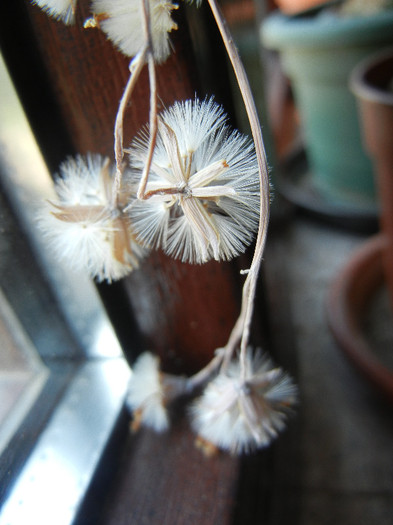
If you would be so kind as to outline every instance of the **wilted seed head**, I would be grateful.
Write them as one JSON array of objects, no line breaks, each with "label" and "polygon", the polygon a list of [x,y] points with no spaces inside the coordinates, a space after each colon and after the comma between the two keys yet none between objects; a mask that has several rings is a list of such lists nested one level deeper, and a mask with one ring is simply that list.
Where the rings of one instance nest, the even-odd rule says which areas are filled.
[{"label": "wilted seed head", "polygon": [[144,352],[137,360],[133,366],[132,376],[129,383],[126,401],[126,405],[134,414],[133,430],[137,430],[141,424],[160,432],[167,430],[169,426],[169,420],[166,408],[164,405],[164,390],[161,378],[160,365],[159,358],[148,352]]},{"label": "wilted seed head", "polygon": [[227,373],[221,373],[212,381],[208,384],[201,397],[195,401],[191,410],[192,424],[195,432],[207,442],[211,443],[219,448],[237,454],[268,446],[271,442],[285,426],[285,420],[289,410],[297,401],[297,390],[291,379],[279,368],[274,368],[270,360],[263,357],[258,353],[253,354],[250,350],[247,359],[247,367],[245,378],[242,377],[240,364],[238,360],[232,363]]},{"label": "wilted seed head", "polygon": [[[251,241],[259,223],[259,182],[257,161],[252,143],[244,136],[228,127],[224,110],[211,99],[202,101],[196,99],[176,103],[160,115],[157,140],[144,201],[133,201],[128,208],[138,238],[149,245],[162,248],[167,254],[186,262],[203,263],[211,259],[228,260],[242,252]],[[140,178],[148,151],[148,133],[145,129],[131,145],[130,160],[135,180]]]},{"label": "wilted seed head", "polygon": [[129,217],[123,213],[123,207],[129,196],[127,179],[126,175],[118,201],[120,205],[115,209],[112,204],[112,180],[113,170],[109,165],[109,160],[97,155],[89,155],[69,159],[61,165],[55,187],[59,200],[51,203],[42,210],[39,219],[40,226],[59,257],[68,261],[71,267],[78,270],[87,270],[90,276],[100,281],[105,279],[109,281],[116,280],[124,276],[138,266],[138,261],[146,251],[134,240]]},{"label": "wilted seed head", "polygon": [[174,399],[185,392],[186,382],[184,378],[166,374],[160,371],[160,361],[158,357],[149,352],[145,352],[138,357],[132,368],[132,375],[129,384],[126,399],[126,405],[133,414],[132,430],[138,430],[141,425],[145,426],[159,432],[166,431],[169,427],[169,419],[167,409],[168,404]]},{"label": "wilted seed head", "polygon": [[[141,5],[141,0],[92,0],[93,21],[86,21],[85,28],[96,24],[118,48],[127,56],[134,57],[145,46],[145,37],[143,27],[143,17]],[[172,10],[177,9],[177,5],[173,4],[170,0],[149,0],[150,22],[150,28],[154,58],[157,63],[165,62],[171,51],[169,36],[170,31],[177,30],[177,26],[171,17]]]},{"label": "wilted seed head", "polygon": [[62,21],[66,24],[71,24],[75,21],[75,16],[76,0],[32,0],[32,3],[37,5],[47,12],[48,15],[58,20]]}]

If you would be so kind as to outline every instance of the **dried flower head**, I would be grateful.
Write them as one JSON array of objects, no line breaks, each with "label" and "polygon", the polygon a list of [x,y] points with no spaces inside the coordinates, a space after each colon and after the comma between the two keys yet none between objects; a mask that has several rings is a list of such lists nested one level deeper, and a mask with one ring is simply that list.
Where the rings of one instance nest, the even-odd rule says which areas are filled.
[{"label": "dried flower head", "polygon": [[[141,0],[92,0],[93,19],[86,21],[85,27],[98,26],[117,47],[126,55],[132,57],[141,51],[145,43],[145,38],[143,26],[143,18]],[[165,62],[171,51],[169,33],[178,28],[171,16],[171,12],[178,7],[169,0],[149,0],[150,28],[154,58],[157,63]]]},{"label": "dried flower head", "polygon": [[129,197],[127,185],[127,177],[124,177],[122,188],[118,200],[118,206],[114,208],[112,204],[112,180],[113,172],[109,165],[109,160],[97,155],[88,155],[87,157],[78,156],[69,159],[61,165],[55,188],[59,198],[59,202],[50,202],[47,208],[42,211],[39,221],[42,229],[60,257],[67,260],[73,268],[85,270],[100,281],[105,279],[109,281],[121,278],[138,266],[138,259],[144,255],[145,251],[135,240],[131,228],[129,217],[123,213],[124,206]]},{"label": "dried flower head", "polygon": [[141,424],[158,432],[166,431],[169,427],[169,419],[167,409],[168,404],[176,397],[184,393],[186,386],[186,382],[184,378],[165,374],[160,371],[160,362],[159,358],[149,352],[145,352],[139,356],[132,368],[133,372],[129,383],[126,401],[126,405],[133,413],[133,419],[132,430],[138,430]]},{"label": "dried flower head", "polygon": [[[162,248],[166,253],[185,262],[203,263],[210,259],[228,260],[242,252],[251,241],[258,225],[259,215],[259,185],[257,161],[252,143],[237,131],[231,131],[225,122],[226,118],[223,109],[212,100],[200,101],[196,99],[176,103],[159,116],[158,137],[145,194],[146,200],[132,202],[129,209],[138,238],[149,245]],[[148,131],[144,131],[132,144],[130,151],[130,161],[136,178],[140,177],[146,159],[148,147]]]},{"label": "dried flower head", "polygon": [[159,432],[167,430],[169,426],[169,420],[166,408],[164,405],[164,392],[161,373],[159,369],[160,363],[158,357],[148,352],[144,352],[137,360],[133,366],[133,372],[129,384],[126,400],[126,405],[134,413],[134,418],[133,429],[136,430],[142,424]]},{"label": "dried flower head", "polygon": [[193,429],[202,439],[220,448],[236,454],[250,451],[267,446],[285,426],[285,419],[289,409],[297,400],[297,390],[292,381],[280,368],[273,368],[271,361],[257,353],[253,354],[249,349],[246,362],[246,372],[243,377],[239,360],[233,362],[226,373],[220,373],[213,381],[208,384],[201,397],[194,402],[191,411]]},{"label": "dried flower head", "polygon": [[40,7],[45,11],[51,16],[58,20],[62,21],[66,24],[71,24],[74,22],[75,16],[76,0],[32,0],[32,2]]}]

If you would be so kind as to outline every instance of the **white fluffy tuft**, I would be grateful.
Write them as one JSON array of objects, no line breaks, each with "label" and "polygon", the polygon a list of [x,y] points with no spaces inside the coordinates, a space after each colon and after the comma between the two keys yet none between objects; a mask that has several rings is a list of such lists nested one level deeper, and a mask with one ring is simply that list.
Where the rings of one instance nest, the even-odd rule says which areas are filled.
[{"label": "white fluffy tuft", "polygon": [[239,361],[233,362],[226,374],[220,373],[206,388],[200,398],[196,400],[191,409],[192,425],[197,434],[207,441],[222,449],[237,454],[268,446],[271,442],[285,426],[285,419],[289,409],[297,401],[297,390],[291,379],[280,369],[273,368],[271,361],[257,353],[253,356],[250,350],[247,357],[247,369],[245,381],[241,381],[240,366]]},{"label": "white fluffy tuft", "polygon": [[66,24],[72,24],[75,19],[75,14],[76,0],[32,0],[34,4],[38,5],[40,7],[55,19],[63,21]]},{"label": "white fluffy tuft", "polygon": [[165,400],[163,384],[161,380],[159,365],[159,358],[148,352],[145,352],[138,358],[133,367],[133,372],[129,383],[126,404],[131,411],[140,411],[141,423],[158,432],[166,431],[169,426],[169,418],[164,403]]},{"label": "white fluffy tuft", "polygon": [[[89,155],[69,159],[61,165],[55,187],[59,200],[44,206],[38,218],[40,227],[59,258],[67,261],[72,269],[86,271],[92,277],[100,281],[105,280],[111,281],[122,278],[139,265],[137,261],[147,253],[134,239],[129,218],[119,208],[113,209],[111,203],[111,171],[108,165],[108,161],[99,155]],[[127,180],[120,196],[120,201],[127,198]]]},{"label": "white fluffy tuft", "polygon": [[[99,26],[111,41],[126,55],[132,57],[136,55],[143,47],[145,42],[144,37],[142,13],[140,0],[93,0],[92,5],[92,9],[94,14],[99,21]],[[171,17],[171,13],[177,6],[172,4],[170,0],[149,0],[152,44],[154,57],[157,63],[165,62],[171,51],[169,32],[178,28]]]},{"label": "white fluffy tuft", "polygon": [[[253,145],[247,138],[236,131],[231,131],[226,124],[226,116],[222,108],[211,99],[202,101],[196,99],[177,103],[159,116],[161,123],[146,191],[154,195],[144,201],[134,202],[128,209],[139,240],[155,247],[161,248],[168,254],[185,262],[203,263],[211,259],[228,260],[244,251],[252,240],[259,223],[259,184],[258,167]],[[130,160],[135,180],[140,178],[148,148],[148,134],[145,129],[131,145]],[[178,151],[180,159],[176,164],[177,157],[173,151]],[[177,142],[171,151],[170,141]]]}]

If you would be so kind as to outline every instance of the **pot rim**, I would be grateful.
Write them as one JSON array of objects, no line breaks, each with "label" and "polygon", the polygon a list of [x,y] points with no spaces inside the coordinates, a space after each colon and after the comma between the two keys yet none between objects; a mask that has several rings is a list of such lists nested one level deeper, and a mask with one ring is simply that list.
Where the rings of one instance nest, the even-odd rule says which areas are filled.
[{"label": "pot rim", "polygon": [[351,45],[364,45],[370,42],[391,43],[393,31],[393,8],[376,14],[365,16],[336,16],[332,12],[325,13],[323,8],[314,10],[310,13],[306,12],[295,16],[286,15],[279,12],[275,12],[267,17],[262,23],[260,29],[260,37],[262,44],[268,48],[280,50],[302,49],[306,50],[334,48]]},{"label": "pot rim", "polygon": [[362,373],[370,381],[386,395],[389,401],[393,403],[393,371],[377,358],[364,333],[362,322],[362,314],[367,308],[370,297],[384,280],[381,257],[387,238],[385,234],[380,233],[371,237],[355,251],[349,260],[332,282],[327,299],[327,313],[329,326],[339,346]]},{"label": "pot rim", "polygon": [[[373,53],[357,64],[350,74],[349,85],[350,90],[360,99],[370,102],[382,104],[393,107],[393,47],[392,47]],[[385,82],[381,82],[383,86],[374,81],[373,78],[388,63],[391,67],[389,73],[390,73]],[[389,78],[391,84],[391,91],[387,91],[386,86]]]}]

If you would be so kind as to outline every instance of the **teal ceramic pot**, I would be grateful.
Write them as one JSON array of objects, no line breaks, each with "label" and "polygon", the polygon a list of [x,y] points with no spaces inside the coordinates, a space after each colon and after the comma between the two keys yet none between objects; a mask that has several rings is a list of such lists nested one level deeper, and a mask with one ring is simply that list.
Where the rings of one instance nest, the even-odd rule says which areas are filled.
[{"label": "teal ceramic pot", "polygon": [[314,185],[323,197],[329,201],[360,209],[369,209],[376,206],[375,187],[371,162],[362,144],[359,120],[355,98],[348,86],[350,73],[357,63],[371,53],[393,44],[393,9],[376,15],[364,17],[340,17],[326,9],[293,17],[274,13],[265,20],[261,28],[261,37],[264,47],[280,51],[283,67],[291,82],[302,123],[306,150]]}]

